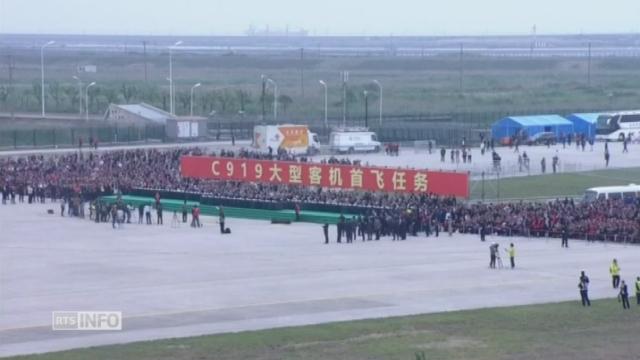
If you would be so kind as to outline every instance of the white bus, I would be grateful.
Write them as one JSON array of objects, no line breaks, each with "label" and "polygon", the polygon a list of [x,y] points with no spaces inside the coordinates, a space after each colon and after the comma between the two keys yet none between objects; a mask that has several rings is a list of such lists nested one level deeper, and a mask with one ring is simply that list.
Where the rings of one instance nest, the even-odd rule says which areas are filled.
[{"label": "white bus", "polygon": [[622,141],[626,138],[632,140],[640,136],[640,110],[629,111],[605,114],[598,116],[596,124],[596,140]]},{"label": "white bus", "polygon": [[587,189],[584,194],[583,200],[587,202],[591,202],[597,200],[611,199],[614,200],[623,199],[632,201],[640,197],[640,185],[632,184],[624,186],[614,186],[596,187]]}]

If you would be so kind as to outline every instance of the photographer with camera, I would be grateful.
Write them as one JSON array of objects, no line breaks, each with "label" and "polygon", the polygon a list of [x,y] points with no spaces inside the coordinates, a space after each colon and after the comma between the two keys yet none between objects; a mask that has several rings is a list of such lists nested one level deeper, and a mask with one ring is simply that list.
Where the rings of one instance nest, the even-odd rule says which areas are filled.
[{"label": "photographer with camera", "polygon": [[490,247],[490,263],[489,267],[492,269],[496,269],[496,260],[499,259],[499,252],[498,247],[499,249],[499,244],[497,243],[493,243]]}]

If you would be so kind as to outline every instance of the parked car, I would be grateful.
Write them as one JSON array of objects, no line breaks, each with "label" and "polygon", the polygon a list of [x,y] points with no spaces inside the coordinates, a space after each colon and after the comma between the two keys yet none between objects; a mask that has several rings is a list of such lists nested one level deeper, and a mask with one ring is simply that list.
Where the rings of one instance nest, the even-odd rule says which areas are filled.
[{"label": "parked car", "polygon": [[530,137],[527,141],[528,145],[546,145],[547,143],[552,145],[557,143],[557,136],[552,132],[542,132],[534,135]]}]

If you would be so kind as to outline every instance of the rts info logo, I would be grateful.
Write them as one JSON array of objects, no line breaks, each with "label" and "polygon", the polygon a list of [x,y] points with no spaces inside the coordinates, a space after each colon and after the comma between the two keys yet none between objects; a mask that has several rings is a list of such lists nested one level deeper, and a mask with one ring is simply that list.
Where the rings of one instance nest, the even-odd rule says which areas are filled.
[{"label": "rts info logo", "polygon": [[69,330],[106,331],[117,331],[122,330],[122,312],[116,311],[54,311],[52,314],[52,330],[57,331]]}]

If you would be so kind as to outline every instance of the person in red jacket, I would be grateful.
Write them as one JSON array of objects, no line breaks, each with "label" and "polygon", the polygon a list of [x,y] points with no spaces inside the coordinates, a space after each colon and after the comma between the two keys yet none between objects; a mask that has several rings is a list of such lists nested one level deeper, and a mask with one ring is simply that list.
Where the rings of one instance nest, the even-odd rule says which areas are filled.
[{"label": "person in red jacket", "polygon": [[201,224],[199,220],[200,210],[198,206],[199,205],[195,205],[192,210],[192,219],[191,226],[194,227],[201,227]]}]

